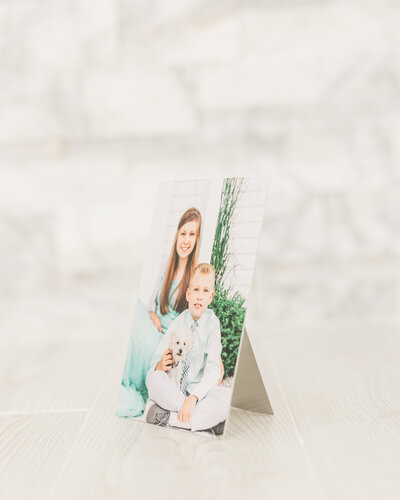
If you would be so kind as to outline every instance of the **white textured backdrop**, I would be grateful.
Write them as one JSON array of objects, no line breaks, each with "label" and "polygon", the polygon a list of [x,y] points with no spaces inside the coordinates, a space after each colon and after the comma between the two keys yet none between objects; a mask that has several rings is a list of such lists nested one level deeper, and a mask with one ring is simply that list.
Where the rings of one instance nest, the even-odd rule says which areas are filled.
[{"label": "white textured backdrop", "polygon": [[399,319],[400,182],[400,3],[389,0],[374,1],[208,0],[163,1],[149,0],[0,0],[0,285],[3,331],[11,330],[16,298],[23,313],[41,293],[53,296],[65,288],[110,277],[116,294],[122,285],[133,295],[144,256],[158,180],[164,179],[248,175],[276,171],[267,207],[254,295],[264,317],[272,321]]},{"label": "white textured backdrop", "polygon": [[[400,499],[399,465],[400,251],[400,1],[387,0],[0,0],[0,471],[0,498],[123,500],[137,497],[176,499],[176,484],[196,500],[206,498],[301,500]],[[260,175],[273,172],[246,323],[275,414],[271,417],[234,410],[225,441],[209,440],[201,444],[188,435],[118,418],[115,411],[143,261],[146,257],[158,184],[161,180]]]}]

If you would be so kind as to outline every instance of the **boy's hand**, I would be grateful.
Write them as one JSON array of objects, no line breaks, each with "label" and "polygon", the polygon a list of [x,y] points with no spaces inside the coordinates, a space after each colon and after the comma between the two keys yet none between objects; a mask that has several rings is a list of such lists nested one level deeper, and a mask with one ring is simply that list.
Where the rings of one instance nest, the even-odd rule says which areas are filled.
[{"label": "boy's hand", "polygon": [[198,400],[197,396],[190,394],[185,400],[179,412],[178,416],[178,420],[186,423],[190,422],[192,414]]},{"label": "boy's hand", "polygon": [[164,353],[161,358],[159,362],[156,366],[156,370],[161,370],[165,372],[167,371],[171,368],[172,364],[172,353],[171,349],[168,348]]},{"label": "boy's hand", "polygon": [[159,318],[155,312],[149,312],[149,315],[154,324],[160,333],[162,332],[162,330],[161,323]]}]

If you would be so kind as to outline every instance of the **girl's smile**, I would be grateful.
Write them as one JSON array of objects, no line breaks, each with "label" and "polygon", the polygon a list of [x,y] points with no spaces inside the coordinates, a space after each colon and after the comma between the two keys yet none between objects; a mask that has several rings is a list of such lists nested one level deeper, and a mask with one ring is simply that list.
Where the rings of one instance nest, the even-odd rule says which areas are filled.
[{"label": "girl's smile", "polygon": [[179,257],[183,259],[189,256],[193,250],[196,242],[198,225],[197,221],[190,221],[185,224],[180,228],[177,239],[176,248]]}]

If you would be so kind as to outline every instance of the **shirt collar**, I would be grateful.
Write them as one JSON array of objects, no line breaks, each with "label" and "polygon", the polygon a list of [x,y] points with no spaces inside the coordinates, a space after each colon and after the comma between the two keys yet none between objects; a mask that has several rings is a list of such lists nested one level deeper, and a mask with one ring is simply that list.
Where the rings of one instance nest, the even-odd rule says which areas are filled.
[{"label": "shirt collar", "polygon": [[[208,308],[206,310],[200,317],[197,321],[197,325],[201,328],[205,323],[207,320],[208,315],[209,317],[210,311]],[[193,318],[191,314],[189,309],[187,309],[188,315],[188,322],[190,327],[192,327],[196,322]]]}]

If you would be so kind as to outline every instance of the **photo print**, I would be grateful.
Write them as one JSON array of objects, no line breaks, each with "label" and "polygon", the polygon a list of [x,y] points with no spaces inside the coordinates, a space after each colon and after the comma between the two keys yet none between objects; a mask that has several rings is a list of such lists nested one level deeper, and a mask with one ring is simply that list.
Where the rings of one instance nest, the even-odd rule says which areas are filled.
[{"label": "photo print", "polygon": [[257,178],[226,178],[218,179],[184,180],[162,183],[159,188],[150,237],[151,242],[143,268],[117,406],[117,415],[161,426],[170,427],[210,437],[222,437],[229,413],[236,366],[263,217],[268,181]]}]

